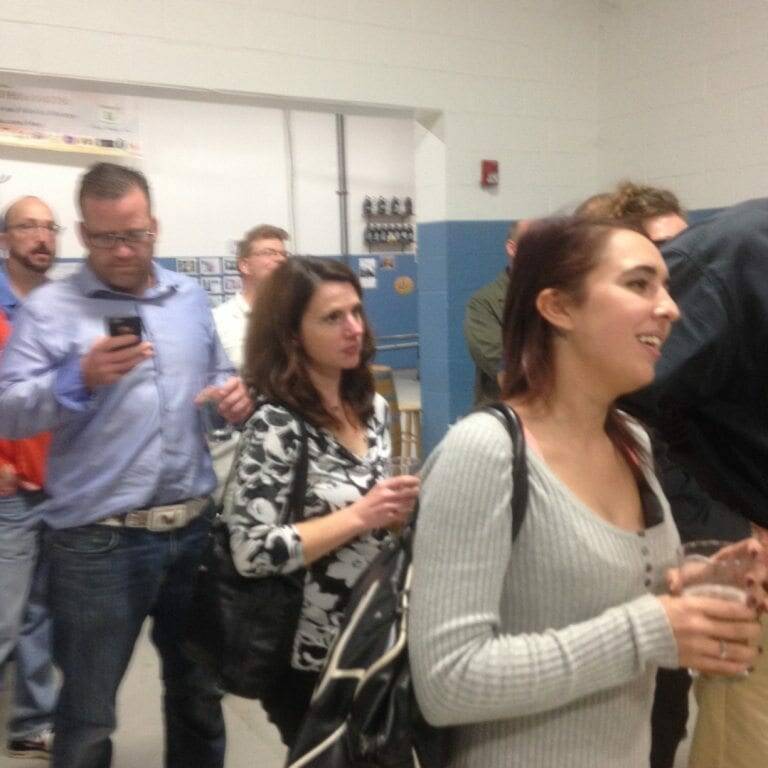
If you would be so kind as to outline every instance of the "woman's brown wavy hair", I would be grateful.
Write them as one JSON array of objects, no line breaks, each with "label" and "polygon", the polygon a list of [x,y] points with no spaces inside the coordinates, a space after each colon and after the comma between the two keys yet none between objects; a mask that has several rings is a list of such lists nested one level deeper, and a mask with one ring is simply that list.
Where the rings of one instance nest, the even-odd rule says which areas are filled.
[{"label": "woman's brown wavy hair", "polygon": [[[282,403],[317,426],[330,427],[338,422],[326,408],[308,373],[307,358],[300,340],[301,322],[311,299],[318,286],[327,281],[349,283],[362,301],[362,290],[358,279],[349,267],[335,260],[307,257],[291,257],[275,269],[260,289],[250,316],[245,346],[244,380],[255,396]],[[360,361],[357,367],[342,372],[341,399],[364,424],[373,413],[374,381],[369,366],[376,349],[369,324],[363,312],[364,328]]]},{"label": "woman's brown wavy hair", "polygon": [[[589,273],[597,266],[611,234],[623,228],[643,234],[635,223],[612,220],[590,220],[576,217],[545,219],[534,222],[519,241],[510,277],[503,318],[504,364],[502,396],[527,401],[546,400],[553,391],[556,373],[554,365],[554,336],[559,333],[539,312],[536,306],[537,295],[547,288],[555,289],[580,303],[584,298],[584,286]],[[605,429],[612,442],[635,471],[642,450],[620,414],[613,406],[607,415]]]}]

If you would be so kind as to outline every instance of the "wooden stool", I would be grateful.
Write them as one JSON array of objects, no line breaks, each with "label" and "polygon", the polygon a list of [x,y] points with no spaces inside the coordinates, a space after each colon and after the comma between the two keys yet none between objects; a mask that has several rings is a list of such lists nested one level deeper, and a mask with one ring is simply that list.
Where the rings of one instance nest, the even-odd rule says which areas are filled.
[{"label": "wooden stool", "polygon": [[421,452],[421,407],[413,405],[405,405],[400,408],[401,420],[401,455],[419,460]]},{"label": "wooden stool", "polygon": [[387,400],[390,410],[390,421],[389,425],[391,444],[391,455],[395,457],[401,455],[401,422],[394,381],[393,371],[390,366],[378,365],[373,364],[370,368],[374,378],[375,390]]}]

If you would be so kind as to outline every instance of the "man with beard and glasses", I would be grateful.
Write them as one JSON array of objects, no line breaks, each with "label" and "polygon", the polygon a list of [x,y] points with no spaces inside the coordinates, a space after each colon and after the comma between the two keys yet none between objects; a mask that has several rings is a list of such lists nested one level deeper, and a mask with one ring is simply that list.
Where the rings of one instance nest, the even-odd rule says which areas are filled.
[{"label": "man with beard and glasses", "polygon": [[[42,524],[36,512],[36,505],[41,502],[45,456],[49,440],[48,433],[20,440],[0,440],[0,590],[4,596],[0,600],[0,684],[2,688],[8,660],[14,655],[16,661],[15,686],[8,726],[8,754],[13,757],[48,757],[51,748],[53,711],[56,700],[57,687],[51,656],[50,621],[47,604],[47,563],[40,546]],[[54,260],[57,234],[60,230],[49,207],[40,198],[22,197],[10,205],[4,216],[0,242],[7,254],[4,268],[0,266],[0,350],[5,345],[18,309],[30,292],[47,281],[46,274]]]}]

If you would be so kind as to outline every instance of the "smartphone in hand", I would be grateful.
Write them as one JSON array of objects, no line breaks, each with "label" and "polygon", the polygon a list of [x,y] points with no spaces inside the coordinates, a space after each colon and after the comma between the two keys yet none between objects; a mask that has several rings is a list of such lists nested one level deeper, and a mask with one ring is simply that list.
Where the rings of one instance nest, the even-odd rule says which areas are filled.
[{"label": "smartphone in hand", "polygon": [[106,322],[109,335],[113,337],[125,335],[135,335],[138,339],[137,344],[142,340],[142,324],[140,316],[122,316],[120,317],[107,317]]}]

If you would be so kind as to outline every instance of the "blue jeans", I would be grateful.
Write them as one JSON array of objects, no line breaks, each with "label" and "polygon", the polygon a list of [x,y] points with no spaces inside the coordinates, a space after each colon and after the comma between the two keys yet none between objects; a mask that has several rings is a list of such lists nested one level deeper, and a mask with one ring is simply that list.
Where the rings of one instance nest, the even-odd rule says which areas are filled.
[{"label": "blue jeans", "polygon": [[194,573],[206,543],[209,522],[203,516],[181,529],[158,534],[142,529],[92,525],[51,531],[47,540],[51,572],[51,606],[54,628],[54,658],[65,676],[55,720],[53,768],[108,768],[111,762],[112,745],[110,737],[116,726],[115,702],[117,689],[124,675],[145,617],[152,616],[151,638],[161,657],[166,737],[165,768],[220,768],[224,762],[225,736],[220,693],[206,675],[181,654],[180,643],[192,593]]},{"label": "blue jeans", "polygon": [[57,684],[51,656],[51,625],[47,604],[47,562],[41,551],[41,523],[37,520],[33,507],[43,499],[41,493],[21,493],[10,496],[0,496],[0,688],[2,688],[8,659],[14,655],[16,663],[15,686],[8,726],[8,740],[30,737],[51,726],[56,702]]}]

